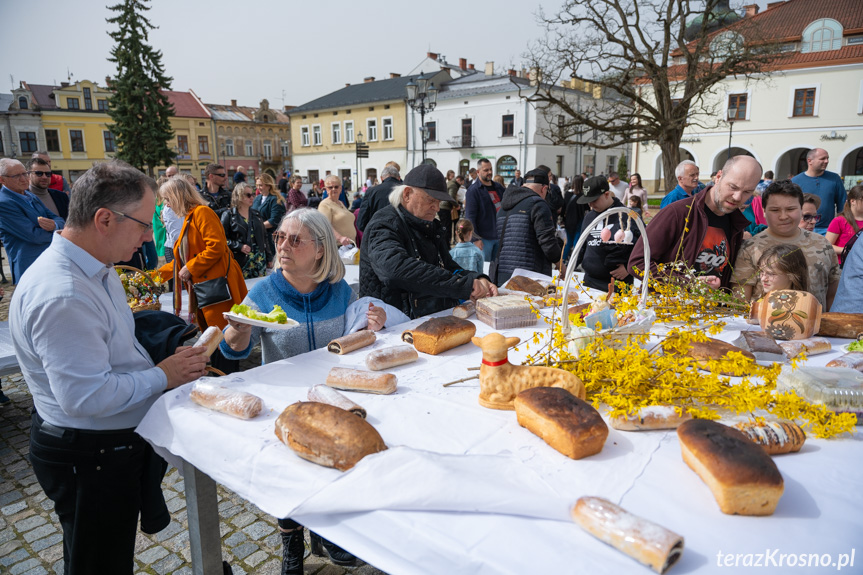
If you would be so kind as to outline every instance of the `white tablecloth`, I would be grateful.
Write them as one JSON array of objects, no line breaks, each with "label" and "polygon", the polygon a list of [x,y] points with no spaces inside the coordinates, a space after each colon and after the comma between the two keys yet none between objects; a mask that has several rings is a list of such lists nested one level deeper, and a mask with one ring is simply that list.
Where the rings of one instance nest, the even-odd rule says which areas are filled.
[{"label": "white tablecloth", "polygon": [[[581,495],[600,495],[685,536],[687,549],[673,573],[730,571],[717,565],[717,554],[757,554],[778,549],[778,554],[849,554],[860,541],[860,518],[863,514],[861,439],[808,440],[801,452],[774,458],[785,479],[785,494],[771,517],[730,517],[720,512],[707,486],[683,463],[675,431],[628,433],[611,429],[602,453],[579,461],[567,459],[517,423],[514,412],[489,410],[477,405],[478,381],[443,388],[441,384],[470,375],[466,368],[479,366],[481,353],[472,343],[434,357],[422,354],[418,362],[392,370],[399,378],[399,390],[391,397],[345,393],[368,410],[368,419],[391,449],[363,460],[346,474],[302,460],[274,437],[274,420],[287,405],[305,398],[309,386],[323,382],[331,366],[362,367],[367,350],[398,344],[401,331],[420,320],[382,332],[374,346],[342,357],[320,350],[228,377],[224,383],[263,397],[265,413],[250,421],[242,421],[193,405],[188,399],[189,385],[165,394],[150,411],[137,430],[167,456],[178,455],[273,516],[294,518],[389,573],[648,573],[646,568],[581,531],[568,517],[569,507]],[[732,323],[722,338],[731,341],[746,324]],[[842,572],[861,572],[862,554]],[[493,331],[477,321],[478,337]],[[810,359],[820,365],[839,353]],[[526,338],[533,329],[506,331]],[[517,361],[526,354],[522,346],[510,358]],[[788,567],[766,568],[767,572],[785,573]]]}]

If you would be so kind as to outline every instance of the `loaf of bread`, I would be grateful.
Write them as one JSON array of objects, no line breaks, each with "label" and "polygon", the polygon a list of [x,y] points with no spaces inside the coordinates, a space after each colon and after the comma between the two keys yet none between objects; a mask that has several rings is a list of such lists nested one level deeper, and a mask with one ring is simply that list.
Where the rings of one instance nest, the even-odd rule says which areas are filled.
[{"label": "loaf of bread", "polygon": [[379,373],[347,368],[333,367],[328,374],[325,384],[333,388],[342,390],[378,394],[393,394],[397,388],[397,379],[395,375],[388,373]]},{"label": "loaf of bread", "polygon": [[850,352],[832,360],[826,364],[826,367],[845,367],[859,371],[863,371],[863,352]]},{"label": "loaf of bread", "polygon": [[699,368],[707,370],[710,368],[709,361],[720,361],[718,368],[718,372],[725,375],[743,375],[733,369],[732,364],[727,355],[730,352],[737,352],[741,353],[754,364],[755,360],[755,356],[750,352],[723,341],[712,338],[707,338],[707,341],[699,342],[693,341],[689,342],[687,355],[694,360],[694,362]]},{"label": "loaf of bread", "polygon": [[863,313],[850,313],[829,312],[821,314],[821,318],[820,329],[816,332],[819,336],[849,339],[858,339],[863,333]]},{"label": "loaf of bread", "polygon": [[473,315],[476,311],[476,306],[474,302],[470,301],[466,301],[466,302],[457,306],[453,307],[453,316],[463,319],[467,319]]},{"label": "loaf of bread", "polygon": [[674,407],[665,405],[642,407],[638,412],[610,418],[609,423],[614,429],[626,431],[637,431],[667,429],[676,429],[682,423],[691,419],[691,415],[686,412],[679,414]]},{"label": "loaf of bread", "polygon": [[367,414],[365,409],[329,386],[319,384],[310,388],[307,395],[308,401],[325,403],[353,413],[365,419]]},{"label": "loaf of bread", "polygon": [[341,355],[372,344],[376,341],[376,337],[375,333],[369,330],[362,330],[333,340],[327,346],[328,351]]},{"label": "loaf of bread", "polygon": [[277,419],[275,425],[275,435],[299,456],[317,464],[345,471],[352,468],[365,456],[385,450],[386,446],[376,429],[363,419],[347,411],[331,405],[315,402],[299,402],[287,407]]},{"label": "loaf of bread", "polygon": [[418,351],[432,355],[436,355],[464,344],[468,343],[476,332],[476,327],[471,321],[452,316],[447,317],[431,318],[413,329],[404,331],[402,335],[402,340],[413,345]]},{"label": "loaf of bread", "polygon": [[598,412],[588,403],[578,398],[565,389],[549,387],[538,387],[524,390],[519,393],[514,402],[518,423],[540,437],[554,449],[573,459],[579,459],[601,452],[608,434],[608,427]]},{"label": "loaf of bread", "polygon": [[815,355],[828,352],[832,350],[832,344],[827,338],[815,336],[811,338],[779,342],[779,345],[789,359],[796,357],[802,352],[805,352],[807,356]]},{"label": "loaf of bread", "polygon": [[414,362],[418,360],[418,352],[412,347],[404,345],[396,346],[375,350],[369,353],[365,358],[365,362],[368,369],[374,371],[379,371]]},{"label": "loaf of bread", "polygon": [[243,419],[250,419],[255,417],[261,412],[263,405],[261,398],[249,393],[217,385],[213,380],[204,378],[194,383],[190,393],[190,400],[204,407]]},{"label": "loaf of bread", "polygon": [[223,338],[223,332],[217,326],[209,326],[202,334],[193,347],[206,347],[206,355],[209,356],[218,348]]},{"label": "loaf of bread", "polygon": [[784,491],[783,479],[774,462],[762,447],[752,442],[739,430],[710,420],[694,419],[680,425],[677,431],[684,461],[710,488],[722,512],[728,514],[753,515],[772,515]]},{"label": "loaf of bread", "polygon": [[580,497],[571,511],[572,519],[586,531],[592,535],[659,573],[664,573],[681,558],[684,547],[684,539],[679,535],[659,525],[630,513],[611,502],[598,497]]},{"label": "loaf of bread", "polygon": [[771,337],[763,330],[757,331],[743,331],[741,334],[741,343],[740,347],[755,354],[759,353],[785,355],[782,349],[777,343],[775,339]]},{"label": "loaf of bread", "polygon": [[778,422],[766,422],[761,424],[754,422],[741,423],[736,426],[751,440],[757,444],[762,446],[768,454],[773,455],[799,451],[805,442],[805,433],[797,424],[791,421],[782,421]]},{"label": "loaf of bread", "polygon": [[513,276],[503,287],[509,290],[524,292],[536,296],[545,296],[549,293],[549,289],[533,279],[522,276]]}]

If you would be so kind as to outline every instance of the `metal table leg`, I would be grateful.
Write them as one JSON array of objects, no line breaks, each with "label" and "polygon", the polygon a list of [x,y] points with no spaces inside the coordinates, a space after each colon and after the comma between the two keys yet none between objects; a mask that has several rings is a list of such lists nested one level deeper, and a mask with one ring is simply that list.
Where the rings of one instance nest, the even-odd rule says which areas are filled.
[{"label": "metal table leg", "polygon": [[223,572],[216,485],[212,479],[189,463],[184,460],[183,467],[192,567],[193,575],[222,575]]}]

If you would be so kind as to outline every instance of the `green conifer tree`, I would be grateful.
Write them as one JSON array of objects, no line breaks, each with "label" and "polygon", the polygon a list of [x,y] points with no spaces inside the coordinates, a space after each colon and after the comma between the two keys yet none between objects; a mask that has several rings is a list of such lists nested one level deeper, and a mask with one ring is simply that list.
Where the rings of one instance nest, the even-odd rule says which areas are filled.
[{"label": "green conifer tree", "polygon": [[117,157],[152,175],[155,167],[170,165],[174,155],[167,143],[174,137],[169,118],[175,113],[167,97],[161,90],[170,90],[171,77],[165,75],[161,51],[153,49],[148,43],[148,31],[155,28],[143,14],[150,9],[146,0],[123,0],[118,4],[108,7],[117,15],[107,19],[108,23],[117,25],[117,30],[107,33],[116,43],[108,60],[117,64],[117,71],[109,86],[114,93],[110,101],[108,113],[114,122],[112,129],[118,145]]},{"label": "green conifer tree", "polygon": [[627,157],[625,153],[620,156],[617,165],[617,171],[619,176],[622,180],[626,180],[628,173],[628,166]]}]

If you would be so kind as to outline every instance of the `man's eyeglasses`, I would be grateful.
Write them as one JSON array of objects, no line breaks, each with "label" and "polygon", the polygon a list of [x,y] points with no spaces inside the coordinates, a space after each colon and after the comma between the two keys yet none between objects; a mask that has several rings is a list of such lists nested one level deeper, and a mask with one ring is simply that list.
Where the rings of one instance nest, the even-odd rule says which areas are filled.
[{"label": "man's eyeglasses", "polygon": [[1,177],[8,178],[17,178],[24,177],[29,175],[29,172],[26,171],[21,173],[12,175],[5,175]]},{"label": "man's eyeglasses", "polygon": [[148,223],[144,222],[122,212],[114,210],[109,210],[113,213],[122,217],[127,218],[143,226],[146,231],[151,232],[153,231],[153,227],[152,223]]},{"label": "man's eyeglasses", "polygon": [[53,175],[52,171],[32,171],[29,173],[34,174],[38,177],[49,177]]},{"label": "man's eyeglasses", "polygon": [[813,221],[817,224],[821,219],[821,214],[804,214],[802,217],[803,221],[808,222]]},{"label": "man's eyeglasses", "polygon": [[307,243],[311,243],[315,241],[314,239],[301,239],[298,234],[286,234],[279,232],[273,233],[273,239],[276,246],[280,245],[287,240],[289,246],[293,248],[297,248]]}]

